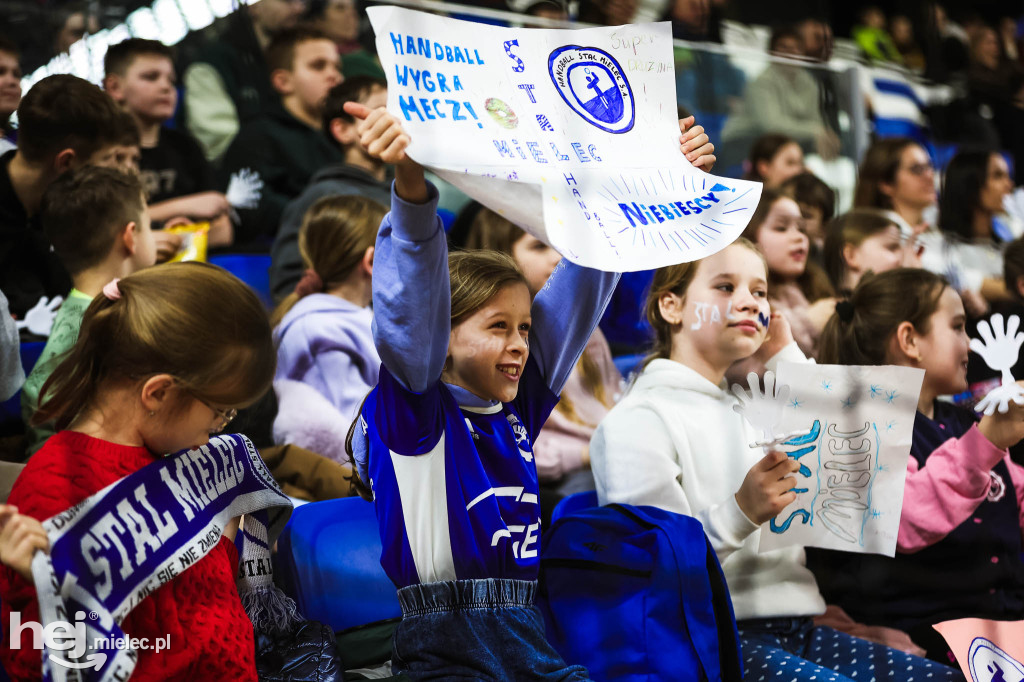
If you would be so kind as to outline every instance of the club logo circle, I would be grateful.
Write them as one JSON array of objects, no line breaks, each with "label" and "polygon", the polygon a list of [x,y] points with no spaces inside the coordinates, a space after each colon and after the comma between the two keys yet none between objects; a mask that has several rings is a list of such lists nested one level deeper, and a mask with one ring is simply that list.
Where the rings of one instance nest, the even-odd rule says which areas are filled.
[{"label": "club logo circle", "polygon": [[588,123],[604,131],[615,134],[625,133],[633,128],[635,117],[635,105],[631,87],[618,62],[608,53],[597,48],[568,45],[552,51],[549,57],[548,69],[550,77],[557,91],[569,107]]}]

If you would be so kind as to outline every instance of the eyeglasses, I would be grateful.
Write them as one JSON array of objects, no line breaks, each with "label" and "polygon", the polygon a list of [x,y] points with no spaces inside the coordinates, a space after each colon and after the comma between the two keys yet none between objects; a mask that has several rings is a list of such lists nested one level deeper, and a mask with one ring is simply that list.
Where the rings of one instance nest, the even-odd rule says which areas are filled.
[{"label": "eyeglasses", "polygon": [[186,388],[184,389],[187,393],[210,409],[219,420],[217,424],[211,432],[214,433],[220,433],[228,426],[238,414],[238,410],[233,408],[227,409],[218,408],[214,406],[207,401]]},{"label": "eyeglasses", "polygon": [[931,163],[918,163],[905,167],[907,171],[916,176],[923,176],[929,173],[934,173],[935,169]]},{"label": "eyeglasses", "polygon": [[214,427],[212,433],[220,433],[229,425],[238,414],[238,410],[233,408],[227,409],[223,409],[217,408],[204,400],[199,399],[202,403],[214,412],[219,419],[218,425]]}]

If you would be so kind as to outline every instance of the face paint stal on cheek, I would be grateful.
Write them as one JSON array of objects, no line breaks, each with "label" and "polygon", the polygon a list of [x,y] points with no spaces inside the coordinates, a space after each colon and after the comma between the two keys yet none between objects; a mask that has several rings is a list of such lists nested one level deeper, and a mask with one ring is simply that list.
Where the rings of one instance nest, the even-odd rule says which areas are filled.
[{"label": "face paint stal on cheek", "polygon": [[695,331],[701,329],[704,322],[713,323],[717,323],[721,322],[721,315],[718,306],[706,303],[695,302],[695,310],[697,317],[697,321],[691,324],[691,330]]},{"label": "face paint stal on cheek", "polygon": [[767,330],[769,326],[770,320],[770,307],[766,305],[764,306],[759,306],[758,318],[758,322]]}]

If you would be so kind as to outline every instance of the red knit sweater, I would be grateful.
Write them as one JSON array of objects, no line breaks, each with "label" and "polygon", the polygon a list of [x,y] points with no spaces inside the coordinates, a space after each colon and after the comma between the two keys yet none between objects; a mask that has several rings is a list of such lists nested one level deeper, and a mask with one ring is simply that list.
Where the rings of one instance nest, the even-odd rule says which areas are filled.
[{"label": "red knit sweater", "polygon": [[[170,649],[157,654],[150,650],[140,651],[132,682],[177,680],[229,682],[256,681],[254,630],[241,604],[234,581],[238,557],[233,543],[225,538],[201,560],[143,600],[120,624],[127,636],[150,639],[170,635]],[[119,445],[71,431],[62,431],[51,437],[30,460],[13,487],[8,503],[17,505],[20,512],[44,521],[155,460],[146,448]],[[35,588],[7,567],[0,567],[0,591],[4,636],[0,648],[0,661],[13,680],[37,680],[41,678],[41,653],[32,649],[31,632],[23,630],[21,649],[11,650],[7,631],[12,610],[21,611],[21,623],[39,620]]]}]

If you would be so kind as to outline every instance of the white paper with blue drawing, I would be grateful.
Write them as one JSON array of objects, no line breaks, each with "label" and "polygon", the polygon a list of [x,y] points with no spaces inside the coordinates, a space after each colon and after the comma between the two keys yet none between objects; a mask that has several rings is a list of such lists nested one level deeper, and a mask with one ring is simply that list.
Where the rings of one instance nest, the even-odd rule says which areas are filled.
[{"label": "white paper with blue drawing", "polygon": [[779,433],[806,433],[775,446],[801,464],[796,475],[797,500],[762,528],[759,552],[793,545],[812,546],[863,553],[895,554],[913,426],[924,373],[921,369],[889,366],[851,366],[780,363],[775,385],[788,386],[781,418],[776,428]]},{"label": "white paper with blue drawing", "polygon": [[548,243],[576,263],[607,270],[642,270],[709,256],[734,240],[744,229],[760,197],[761,184],[717,177],[693,168],[680,152],[671,31],[668,23],[572,30],[508,28],[460,21],[391,6],[378,6],[367,10],[375,31],[378,53],[389,81],[388,109],[402,120],[412,140],[408,153],[421,164]]}]

